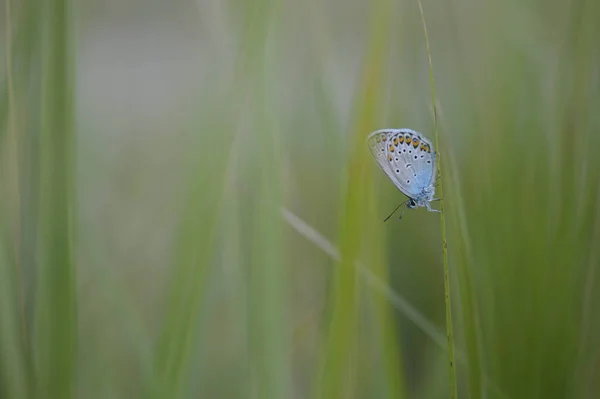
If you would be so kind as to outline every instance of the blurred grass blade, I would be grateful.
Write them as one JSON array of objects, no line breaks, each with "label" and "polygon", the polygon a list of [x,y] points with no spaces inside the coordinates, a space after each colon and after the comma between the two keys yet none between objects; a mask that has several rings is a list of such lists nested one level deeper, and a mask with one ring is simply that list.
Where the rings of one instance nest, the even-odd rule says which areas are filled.
[{"label": "blurred grass blade", "polygon": [[26,339],[20,328],[18,309],[19,296],[17,292],[19,285],[15,275],[16,270],[7,257],[4,240],[0,238],[0,397],[23,399],[31,397],[30,390],[28,384],[29,380],[27,372],[27,351],[25,351]]},{"label": "blurred grass blade", "polygon": [[[392,306],[393,302],[388,301],[385,295],[376,291],[371,291],[373,301],[375,324],[380,349],[379,353],[382,359],[384,371],[382,388],[385,388],[385,397],[392,399],[408,397],[406,390],[405,372],[402,364],[403,354],[399,340],[399,334],[397,330]],[[370,217],[365,223],[367,235],[366,241],[368,249],[367,251],[371,277],[386,287],[390,285],[388,281],[390,273],[388,266],[390,262],[385,256],[385,241],[383,231],[384,225],[378,217],[375,194],[375,190],[371,187],[367,192],[367,199]],[[367,285],[372,285],[366,278]]]},{"label": "blurred grass blade", "polygon": [[260,72],[259,56],[264,50],[268,22],[267,1],[253,2],[245,12],[244,29],[240,32],[242,43],[238,56],[234,79],[227,95],[214,101],[217,106],[227,106],[204,115],[199,144],[194,148],[196,163],[188,185],[190,189],[182,215],[182,219],[175,252],[175,264],[169,288],[164,326],[157,344],[156,381],[151,389],[154,396],[163,397],[178,397],[184,394],[186,378],[191,368],[190,359],[198,329],[200,311],[206,288],[205,281],[213,253],[226,180],[226,172],[232,153],[234,136],[239,127],[242,114],[247,99],[252,93],[251,79]]},{"label": "blurred grass blade", "polygon": [[75,385],[75,370],[74,365],[77,343],[75,269],[72,250],[74,203],[73,197],[74,161],[73,67],[71,35],[71,5],[69,0],[48,0],[45,4],[46,19],[44,25],[43,73],[44,79],[44,90],[42,100],[43,125],[40,166],[41,170],[40,187],[40,258],[37,291],[35,337],[36,375],[36,390],[39,397],[66,399],[73,397]]},{"label": "blurred grass blade", "polygon": [[[373,289],[383,296],[401,313],[410,320],[438,345],[442,348],[446,348],[446,339],[444,333],[421,313],[400,294],[391,289],[381,278],[373,273],[370,268],[363,265],[358,261],[353,264],[358,273]],[[284,208],[282,211],[282,215],[286,222],[300,234],[320,248],[336,261],[340,261],[339,251],[324,237],[290,211]]]},{"label": "blurred grass blade", "polygon": [[[282,222],[279,211],[283,197],[282,176],[282,136],[277,113],[272,111],[277,108],[275,85],[269,78],[269,65],[277,65],[278,60],[270,57],[272,48],[280,44],[275,40],[266,40],[264,52],[257,53],[262,55],[257,72],[262,71],[253,80],[254,116],[255,123],[250,142],[246,148],[255,148],[255,155],[250,157],[257,170],[252,181],[256,181],[256,186],[248,199],[255,198],[252,222],[249,277],[249,328],[250,362],[249,366],[252,383],[249,395],[257,398],[272,399],[286,398],[293,396],[289,352],[289,332],[286,327],[290,324],[287,315],[288,304],[286,295],[288,283],[286,279],[288,272],[283,261],[283,251]],[[282,25],[278,22],[279,1],[271,0],[263,2],[261,28],[265,33],[265,38],[281,38]]]},{"label": "blurred grass blade", "polygon": [[252,391],[257,398],[274,399],[290,397],[290,371],[288,353],[288,333],[285,327],[290,324],[286,322],[286,269],[282,257],[283,240],[279,207],[281,203],[282,191],[281,184],[279,150],[272,122],[266,114],[262,124],[257,126],[259,149],[257,149],[259,174],[256,179],[258,199],[255,205],[251,251],[252,255],[249,279],[250,295],[250,331],[251,373],[254,377],[255,387]]},{"label": "blurred grass blade", "polygon": [[[224,117],[217,123],[214,118],[222,114],[221,110],[213,110],[203,113],[202,124],[197,130],[204,132],[189,150],[194,152],[189,157],[194,160],[193,168],[188,177],[186,197],[182,211],[173,253],[173,269],[167,289],[166,305],[164,319],[156,347],[154,370],[155,376],[148,389],[151,397],[179,397],[183,395],[188,373],[191,369],[190,358],[194,351],[194,342],[197,336],[202,300],[206,291],[205,281],[213,255],[225,182],[226,169],[229,161],[234,135],[234,127]],[[216,148],[221,149],[219,153],[214,152]],[[210,134],[213,130],[220,134]]]},{"label": "blurred grass blade", "polygon": [[[10,5],[7,1],[6,6],[11,8],[11,13],[6,12],[6,17],[17,21],[12,24],[14,33],[6,36],[7,43],[6,49],[11,51],[12,57],[7,57],[6,62],[10,62],[15,86],[25,86],[37,81],[37,66],[39,62],[41,31],[40,17],[42,10],[42,0],[12,0]],[[6,74],[6,79],[0,82],[0,142],[4,141],[4,136],[9,118],[10,87],[9,71],[7,67]],[[34,113],[30,111],[29,116],[36,117]]]},{"label": "blurred grass blade", "polygon": [[365,54],[362,78],[355,102],[356,115],[350,138],[350,150],[347,165],[347,185],[342,198],[340,228],[339,226],[340,267],[335,270],[331,287],[330,308],[330,322],[321,357],[320,372],[317,379],[316,397],[322,399],[344,398],[355,389],[356,373],[350,366],[356,356],[356,335],[358,316],[358,302],[356,286],[356,273],[353,265],[359,254],[364,226],[363,216],[366,208],[365,193],[365,178],[369,165],[368,152],[365,148],[365,137],[376,128],[383,84],[384,68],[389,40],[388,30],[391,22],[392,11],[391,2],[384,0],[379,0],[371,4],[370,36]]},{"label": "blurred grass blade", "polygon": [[[155,385],[152,389],[157,397],[180,397],[185,379],[185,373],[189,368],[189,357],[193,351],[192,347],[198,322],[198,316],[204,291],[204,282],[211,256],[217,228],[217,220],[220,209],[219,205],[222,193],[222,183],[218,177],[224,174],[226,159],[220,164],[212,164],[211,168],[202,163],[195,169],[193,186],[183,213],[175,257],[175,269],[172,276],[163,330],[158,342],[157,352]],[[230,135],[224,136],[221,148],[227,148]]]},{"label": "blurred grass blade", "polygon": [[451,149],[447,149],[448,158],[447,162],[451,183],[447,196],[452,199],[451,211],[449,215],[450,225],[450,237],[455,238],[452,242],[452,252],[454,256],[459,283],[459,290],[460,314],[462,318],[467,360],[466,364],[469,392],[469,398],[474,399],[481,398],[483,394],[483,370],[480,349],[481,345],[480,338],[480,326],[478,314],[477,299],[473,281],[472,270],[475,266],[473,262],[473,256],[471,252],[469,237],[466,223],[466,219],[461,191],[460,181],[455,174],[456,166]]},{"label": "blurred grass blade", "polygon": [[[35,291],[36,257],[38,233],[38,217],[40,204],[38,195],[40,166],[39,161],[39,141],[41,128],[40,113],[42,91],[40,57],[41,25],[40,21],[41,7],[38,0],[28,0],[21,2],[10,0],[6,2],[6,26],[7,32],[5,93],[0,93],[0,142],[5,151],[2,155],[8,158],[9,178],[4,181],[7,196],[15,199],[7,209],[6,224],[14,227],[10,243],[16,247],[17,281],[19,288],[19,312],[23,331],[29,341],[31,337]],[[8,132],[5,142],[2,135],[4,131]],[[2,96],[6,94],[6,102]]]}]

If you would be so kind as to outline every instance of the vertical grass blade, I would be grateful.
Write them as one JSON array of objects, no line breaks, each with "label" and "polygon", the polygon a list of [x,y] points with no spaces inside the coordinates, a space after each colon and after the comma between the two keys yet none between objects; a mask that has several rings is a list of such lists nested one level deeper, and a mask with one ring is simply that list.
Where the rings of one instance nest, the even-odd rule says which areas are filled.
[{"label": "vertical grass blade", "polygon": [[[444,269],[444,287],[446,322],[446,330],[448,345],[449,377],[449,397],[453,399],[457,397],[457,389],[454,348],[454,335],[452,321],[452,312],[450,286],[450,278],[448,264],[448,256],[444,205],[443,180],[441,172],[441,158],[438,154],[437,174],[439,178],[439,185],[440,209],[441,211],[440,218],[442,241],[443,271]],[[433,112],[435,141],[437,150],[440,155],[441,149],[439,145],[438,130],[438,123],[432,62],[427,28],[422,4],[421,0],[418,0],[419,9],[426,43],[429,71],[429,76],[431,91],[431,104]]]},{"label": "vertical grass blade", "polygon": [[456,167],[453,158],[448,151],[449,157],[448,162],[450,174],[450,179],[453,183],[447,195],[452,199],[454,205],[450,214],[450,236],[454,237],[452,252],[455,261],[459,284],[459,293],[460,313],[463,325],[467,361],[466,361],[469,395],[470,399],[477,399],[482,397],[483,383],[483,369],[481,360],[479,331],[480,327],[478,315],[477,301],[472,272],[473,265],[471,249],[469,245],[469,236],[466,224],[466,220],[461,193],[460,181],[454,173]]},{"label": "vertical grass blade", "polygon": [[29,378],[27,371],[27,353],[24,349],[25,339],[20,328],[18,308],[19,296],[17,290],[19,286],[15,274],[14,262],[11,262],[7,254],[3,237],[0,241],[0,396],[9,398],[24,399],[31,397],[28,384]]},{"label": "vertical grass blade", "polygon": [[250,309],[250,337],[251,371],[254,387],[252,391],[258,398],[273,399],[290,397],[290,378],[288,348],[285,311],[286,305],[286,271],[285,264],[282,260],[282,251],[283,245],[281,220],[279,211],[282,197],[279,151],[273,122],[267,115],[264,107],[262,122],[257,126],[259,149],[257,150],[258,160],[257,192],[258,196],[255,206],[253,225],[252,255],[249,279]]},{"label": "vertical grass blade", "polygon": [[[16,102],[15,91],[15,79],[13,73],[13,21],[12,0],[6,0],[5,5],[6,45],[6,80],[8,101],[7,128],[8,131],[6,143],[7,170],[6,175],[1,177],[6,179],[2,188],[6,189],[5,195],[9,195],[14,194],[13,206],[7,213],[8,225],[10,230],[14,225],[14,240],[13,244],[16,249],[17,255],[15,261],[15,278],[16,290],[19,298],[17,302],[19,316],[22,336],[28,336],[27,330],[24,305],[22,265],[19,258],[19,252],[21,236],[21,194],[19,178],[19,151],[21,146],[19,144],[19,132],[17,119],[18,109]],[[1,207],[0,212],[5,211]]]},{"label": "vertical grass blade", "polygon": [[[382,291],[370,290],[373,300],[376,336],[378,339],[380,356],[384,373],[382,377],[384,394],[382,397],[392,398],[407,398],[405,375],[405,371],[402,364],[403,352],[395,322],[393,303]],[[370,219],[365,223],[368,234],[367,243],[368,251],[369,269],[359,269],[360,274],[367,286],[372,286],[372,280],[376,280],[380,284],[388,289],[390,271],[387,266],[391,263],[385,258],[385,241],[382,229],[383,225],[376,209],[375,189],[367,189]],[[365,273],[371,273],[367,279]]]},{"label": "vertical grass blade", "polygon": [[153,397],[178,397],[185,394],[185,383],[191,369],[190,358],[194,350],[194,340],[198,336],[199,318],[206,287],[206,277],[213,258],[213,252],[219,227],[219,217],[223,200],[227,169],[232,153],[233,143],[247,99],[253,94],[250,83],[259,72],[260,64],[256,62],[263,53],[266,38],[267,10],[268,1],[253,2],[244,13],[244,21],[233,81],[225,96],[218,96],[214,102],[218,108],[205,113],[200,130],[201,134],[197,145],[193,148],[195,164],[190,176],[189,187],[174,254],[174,269],[169,287],[164,325],[158,340],[154,371],[156,375],[155,382],[150,388]]},{"label": "vertical grass blade", "polygon": [[39,397],[66,399],[73,397],[75,372],[74,363],[76,352],[76,303],[75,268],[72,249],[73,227],[74,128],[73,121],[73,66],[71,50],[71,6],[69,0],[48,0],[45,5],[43,68],[44,89],[42,100],[43,124],[40,167],[41,171],[40,188],[40,259],[37,289],[38,294],[36,307],[35,322],[36,391]]},{"label": "vertical grass blade", "polygon": [[253,79],[253,106],[249,110],[252,115],[250,119],[254,121],[250,140],[245,139],[243,148],[252,148],[254,153],[250,158],[252,173],[251,181],[255,182],[253,193],[246,197],[252,204],[252,215],[248,282],[249,294],[248,335],[251,384],[250,397],[269,399],[292,397],[289,340],[287,309],[289,305],[286,294],[289,282],[286,278],[288,274],[283,256],[284,241],[280,214],[283,192],[282,140],[284,139],[278,115],[279,104],[275,100],[275,84],[271,78],[276,70],[268,67],[281,61],[269,55],[279,53],[273,50],[279,43],[282,25],[278,14],[280,2],[276,0],[255,2],[260,5],[260,27],[255,26],[255,30],[262,33],[265,41],[264,48],[257,48],[257,73]]},{"label": "vertical grass blade", "polygon": [[[195,178],[183,214],[175,255],[175,265],[169,289],[164,326],[158,341],[154,386],[150,387],[154,397],[180,397],[188,370],[190,356],[193,352],[193,342],[197,330],[198,318],[205,286],[205,279],[216,234],[216,225],[222,191],[222,187],[218,177],[224,175],[225,160],[222,164],[211,164],[212,169],[208,169],[209,165],[202,162],[196,168],[193,174]],[[222,148],[230,144],[225,136]],[[208,139],[205,144],[211,143]]]},{"label": "vertical grass blade", "polygon": [[368,152],[365,148],[365,139],[369,132],[375,130],[379,112],[386,54],[389,42],[388,30],[391,22],[391,1],[381,0],[373,3],[371,7],[370,34],[365,55],[365,62],[355,104],[356,117],[350,137],[350,150],[347,168],[348,181],[342,199],[339,233],[340,267],[335,270],[331,287],[330,310],[330,322],[325,345],[321,356],[321,367],[317,382],[316,397],[321,399],[346,398],[354,389],[355,375],[351,366],[356,356],[356,335],[358,316],[358,307],[356,270],[352,267],[358,257],[361,245],[361,239],[365,225],[363,218],[367,205],[365,180],[369,165]]},{"label": "vertical grass blade", "polygon": [[[170,397],[179,397],[185,394],[185,388],[191,366],[190,361],[196,347],[194,342],[198,336],[199,320],[206,289],[206,277],[210,269],[217,232],[223,194],[226,170],[234,135],[234,126],[227,122],[216,122],[214,118],[219,115],[222,121],[226,121],[221,110],[212,109],[203,114],[202,122],[197,128],[201,133],[190,148],[190,158],[194,160],[188,178],[185,196],[172,257],[173,261],[173,268],[167,288],[164,320],[156,343],[153,369],[154,377],[147,388],[149,396],[157,398]],[[213,130],[220,134],[212,134]]]}]

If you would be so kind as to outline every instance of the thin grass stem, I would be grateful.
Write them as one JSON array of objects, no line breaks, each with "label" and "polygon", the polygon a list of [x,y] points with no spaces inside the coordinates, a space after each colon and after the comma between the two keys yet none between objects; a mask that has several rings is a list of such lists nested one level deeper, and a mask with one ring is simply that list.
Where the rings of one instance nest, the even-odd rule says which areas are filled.
[{"label": "thin grass stem", "polygon": [[440,215],[442,242],[444,281],[445,306],[446,316],[446,332],[448,344],[449,376],[449,388],[450,398],[453,399],[457,397],[457,390],[454,347],[454,341],[452,319],[452,312],[450,286],[449,275],[446,232],[444,205],[443,180],[441,170],[441,160],[439,154],[440,149],[439,145],[437,113],[435,95],[435,90],[430,48],[427,29],[421,0],[417,0],[419,7],[426,45],[429,70],[429,76],[431,91],[431,99],[433,112],[434,126],[435,143],[438,150],[437,169],[437,174],[440,178],[439,183],[440,208],[441,212]]}]

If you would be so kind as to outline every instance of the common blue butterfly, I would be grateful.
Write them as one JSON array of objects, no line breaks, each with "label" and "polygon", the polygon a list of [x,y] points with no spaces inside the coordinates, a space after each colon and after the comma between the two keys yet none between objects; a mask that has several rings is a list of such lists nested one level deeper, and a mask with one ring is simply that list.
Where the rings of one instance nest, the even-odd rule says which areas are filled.
[{"label": "common blue butterfly", "polygon": [[[371,152],[379,166],[399,190],[406,195],[409,199],[396,208],[405,205],[410,208],[426,207],[429,212],[441,212],[431,208],[430,202],[438,199],[434,198],[436,165],[436,153],[431,142],[418,132],[405,128],[399,129],[383,129],[372,132],[367,139]],[[399,219],[401,219],[404,211],[403,209]]]}]

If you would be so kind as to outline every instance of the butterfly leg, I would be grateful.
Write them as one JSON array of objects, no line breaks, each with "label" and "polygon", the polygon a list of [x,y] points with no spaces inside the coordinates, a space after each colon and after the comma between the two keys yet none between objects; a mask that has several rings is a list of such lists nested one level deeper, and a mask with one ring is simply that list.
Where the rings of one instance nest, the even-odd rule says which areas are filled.
[{"label": "butterfly leg", "polygon": [[405,201],[407,202],[403,203],[404,206],[402,210],[398,219],[399,220],[401,220],[403,216],[403,214],[406,209],[406,205],[407,205],[409,201]]},{"label": "butterfly leg", "polygon": [[443,213],[439,210],[431,208],[430,204],[428,203],[430,202],[426,202],[425,207],[426,205],[426,209],[430,212],[441,213]]}]

